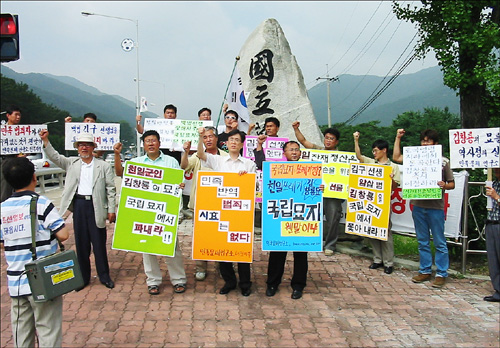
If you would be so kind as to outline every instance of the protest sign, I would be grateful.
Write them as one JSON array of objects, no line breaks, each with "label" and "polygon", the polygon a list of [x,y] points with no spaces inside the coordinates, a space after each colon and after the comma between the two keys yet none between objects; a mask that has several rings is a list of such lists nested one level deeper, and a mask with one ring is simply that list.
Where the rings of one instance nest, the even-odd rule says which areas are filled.
[{"label": "protest sign", "polygon": [[120,123],[83,123],[67,122],[65,125],[65,150],[75,150],[73,145],[78,135],[87,133],[92,135],[97,146],[96,150],[111,151],[113,150],[113,145],[120,142]]},{"label": "protest sign", "polygon": [[500,127],[495,128],[459,129],[449,130],[450,154],[450,168],[495,168],[500,166],[499,156],[500,134]]},{"label": "protest sign", "polygon": [[0,136],[0,155],[24,154],[41,153],[42,151],[42,141],[39,135],[40,131],[47,128],[47,125],[1,125]]},{"label": "protest sign", "polygon": [[213,122],[211,121],[190,120],[146,118],[144,124],[144,131],[150,130],[154,130],[158,132],[160,136],[160,147],[163,149],[169,149],[177,151],[183,151],[183,143],[191,140],[191,150],[196,150],[197,148],[199,136],[198,127],[204,127],[213,126]]},{"label": "protest sign", "polygon": [[[262,146],[264,155],[266,161],[286,161],[283,151],[283,146],[288,140],[288,138],[272,137],[267,137]],[[246,136],[243,148],[243,157],[250,159],[255,162],[255,158],[254,151],[257,146],[257,136]],[[262,171],[257,169],[256,198],[256,202],[261,204],[262,200]]]},{"label": "protest sign", "polygon": [[183,179],[183,171],[179,169],[165,168],[152,165],[127,161],[125,165],[120,196],[120,200],[112,246],[113,249],[168,256],[173,257],[175,253],[176,239],[181,195],[182,191],[179,186]]},{"label": "protest sign", "polygon": [[347,210],[345,232],[349,234],[353,234],[386,241],[388,237],[388,229],[390,213],[390,206],[392,179],[390,175],[392,171],[392,167],[387,165],[367,164],[351,164],[349,180],[349,191],[347,205]]},{"label": "protest sign", "polygon": [[333,198],[346,199],[348,194],[349,172],[351,162],[352,163],[358,163],[355,153],[347,152],[322,150],[308,149],[301,148],[301,161],[321,161],[323,165],[322,167],[323,177],[322,177],[325,188],[323,195],[324,197]]},{"label": "protest sign", "polygon": [[442,189],[438,186],[437,182],[442,180],[442,145],[432,145],[430,146],[408,146],[403,148],[403,168],[404,174],[402,182],[402,191],[404,199],[441,199],[442,195]]},{"label": "protest sign", "polygon": [[254,203],[255,197],[255,173],[248,173],[244,174],[207,171],[198,171],[196,193],[193,239],[192,258],[196,260],[206,260],[251,263],[253,254]]},{"label": "protest sign", "polygon": [[312,251],[321,252],[323,236],[322,226],[323,214],[322,193],[319,187],[321,185],[322,167],[320,162],[285,161],[287,162],[263,162],[263,197],[262,220],[262,251]]},{"label": "protest sign", "polygon": [[[288,138],[274,137],[267,137],[262,146],[266,161],[286,161],[283,151],[283,145],[289,140]],[[243,157],[255,160],[254,150],[256,149],[257,145],[257,136],[246,135],[243,150]]]}]

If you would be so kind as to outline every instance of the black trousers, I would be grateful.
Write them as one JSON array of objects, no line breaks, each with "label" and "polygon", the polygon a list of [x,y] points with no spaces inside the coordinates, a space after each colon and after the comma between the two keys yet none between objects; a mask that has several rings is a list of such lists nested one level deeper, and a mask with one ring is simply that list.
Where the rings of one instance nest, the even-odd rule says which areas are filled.
[{"label": "black trousers", "polygon": [[[225,282],[225,285],[231,287],[236,287],[237,281],[235,273],[232,262],[220,262],[220,269],[221,275]],[[250,268],[250,263],[237,263],[239,279],[239,287],[242,289],[247,289],[251,287],[252,283],[250,279],[251,275]]]},{"label": "black trousers", "polygon": [[492,296],[497,299],[500,299],[500,224],[495,224],[487,223],[485,228],[486,242],[487,255],[489,271],[490,276],[493,287],[495,291]]},{"label": "black trousers", "polygon": [[[287,255],[287,251],[272,251],[269,256],[268,267],[268,277],[266,282],[269,287],[278,287],[281,282]],[[308,268],[307,252],[293,252],[294,260],[293,276],[291,282],[292,289],[301,291],[305,288]]]},{"label": "black trousers", "polygon": [[74,209],[73,213],[73,217],[75,238],[75,242],[78,260],[85,286],[89,284],[91,272],[90,259],[90,255],[92,248],[94,254],[96,269],[101,282],[107,282],[111,280],[109,274],[109,267],[106,248],[106,241],[107,239],[106,228],[99,228],[96,226],[94,209],[92,201],[79,198],[75,198],[73,204]]}]

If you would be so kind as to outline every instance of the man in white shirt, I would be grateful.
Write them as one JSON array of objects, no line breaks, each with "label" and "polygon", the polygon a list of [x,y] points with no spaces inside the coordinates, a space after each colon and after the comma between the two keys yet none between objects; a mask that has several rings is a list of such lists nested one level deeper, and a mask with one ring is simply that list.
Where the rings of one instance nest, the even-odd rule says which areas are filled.
[{"label": "man in white shirt", "polygon": [[[256,167],[254,162],[241,156],[240,152],[243,146],[245,139],[245,133],[235,129],[228,133],[227,147],[228,147],[229,156],[223,157],[205,152],[203,148],[203,139],[206,129],[202,127],[199,130],[199,138],[197,156],[207,164],[205,165],[215,171],[226,172],[236,172],[242,175],[249,173],[255,173]],[[221,274],[226,284],[219,291],[220,294],[226,294],[236,288],[236,276],[231,262],[220,262],[220,268]],[[249,296],[251,292],[250,267],[250,263],[238,263],[239,285],[243,296]]]}]

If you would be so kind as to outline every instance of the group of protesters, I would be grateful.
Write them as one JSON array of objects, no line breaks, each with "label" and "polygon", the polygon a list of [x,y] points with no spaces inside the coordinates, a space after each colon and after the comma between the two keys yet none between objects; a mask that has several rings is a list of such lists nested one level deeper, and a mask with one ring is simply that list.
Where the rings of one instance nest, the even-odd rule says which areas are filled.
[{"label": "group of protesters", "polygon": [[[59,210],[63,214],[72,210],[76,250],[85,286],[89,285],[91,277],[90,254],[94,253],[96,270],[101,283],[111,290],[115,285],[110,276],[106,247],[106,221],[111,223],[116,221],[116,193],[114,177],[123,175],[124,168],[121,159],[122,143],[114,144],[114,167],[100,158],[101,154],[95,153],[97,146],[91,134],[79,134],[73,144],[79,157],[67,157],[60,154],[50,144],[48,130],[42,130],[40,134],[47,157],[66,171],[66,179]],[[224,125],[217,128],[211,126],[199,128],[198,150],[192,154],[190,141],[183,144],[183,152],[162,148],[159,133],[154,130],[144,130],[141,114],[136,117],[136,131],[141,134],[145,155],[133,159],[134,162],[182,170],[191,174],[194,183],[200,170],[237,173],[243,175],[256,172],[266,159],[262,147],[268,137],[277,137],[281,122],[275,117],[265,118],[264,134],[258,135],[254,161],[243,157],[241,152],[245,142],[246,133],[238,129],[239,114],[232,110],[224,110]],[[34,303],[27,278],[23,272],[25,263],[31,260],[31,233],[8,233],[2,222],[1,241],[6,255],[9,293],[13,299],[11,312],[13,328],[20,322],[24,322],[24,327],[18,327],[15,344],[19,346],[32,346],[34,342],[34,330],[27,329],[33,317],[41,346],[62,346],[62,300]],[[64,241],[69,237],[63,217],[49,200],[35,193],[36,177],[33,164],[22,155],[2,159],[2,221],[5,215],[14,211],[29,216],[29,199],[34,195],[39,197],[38,213],[37,250],[41,255],[48,255],[57,251],[57,240]],[[434,288],[443,288],[448,277],[449,259],[444,227],[444,191],[454,189],[455,183],[448,159],[443,157],[441,179],[436,183],[443,193],[440,199],[412,199],[412,215],[417,239],[420,262],[419,271],[412,279],[416,284],[432,280],[433,257],[431,251],[431,234],[434,242],[436,273],[432,283]],[[493,200],[493,209],[488,212],[486,231],[490,275],[495,291],[493,295],[485,297],[485,301],[500,302],[500,183],[500,168],[495,171],[496,180],[485,192]],[[401,182],[398,164],[403,162],[401,142],[406,130],[399,129],[395,137],[392,161],[389,157],[389,143],[383,139],[376,140],[372,145],[373,158],[362,155],[359,145],[360,132],[353,133],[356,156],[360,163],[385,165],[391,168],[391,184],[393,191]],[[291,140],[284,143],[283,153],[287,161],[298,161],[301,157],[301,148],[331,151],[337,151],[341,135],[337,129],[329,128],[324,131],[323,145],[319,145],[307,140],[300,130],[300,121],[294,121],[292,125],[297,141]],[[342,213],[342,199],[323,197],[323,249],[326,256],[335,255],[340,230],[339,226]],[[237,262],[238,279],[232,262],[219,262],[217,266],[224,281],[220,294],[227,294],[238,286],[243,296],[249,296],[252,291],[250,263]],[[389,221],[387,241],[369,238],[373,252],[373,261],[368,268],[373,270],[383,268],[385,275],[394,271],[394,251],[391,225]],[[187,277],[180,243],[176,243],[175,256],[165,258],[174,293],[184,293],[187,288]],[[273,251],[269,254],[266,296],[274,296],[282,280],[287,251]],[[300,299],[306,286],[308,264],[306,251],[294,251],[293,276],[291,280],[292,299]],[[157,255],[142,253],[148,294],[158,296],[163,277]],[[191,218],[196,195],[196,185],[192,185],[189,192],[183,192],[187,200],[178,213]],[[438,132],[428,129],[421,132],[420,146],[439,144]],[[207,261],[197,260],[194,278],[202,282],[207,277]],[[7,110],[7,125],[20,124],[21,110],[15,107]],[[164,107],[164,117],[171,120],[177,118],[177,108],[171,104]],[[203,107],[198,114],[199,120],[211,121],[211,110]],[[84,122],[95,122],[97,118],[94,114],[87,114]],[[248,133],[254,128],[250,125]]]}]

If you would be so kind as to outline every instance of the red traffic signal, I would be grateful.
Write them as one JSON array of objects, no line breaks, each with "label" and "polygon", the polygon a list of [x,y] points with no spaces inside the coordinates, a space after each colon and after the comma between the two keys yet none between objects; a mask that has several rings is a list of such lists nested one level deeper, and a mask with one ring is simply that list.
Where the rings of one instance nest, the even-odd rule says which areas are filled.
[{"label": "red traffic signal", "polygon": [[1,14],[0,19],[0,61],[5,62],[14,61],[19,59],[19,29],[18,16],[9,14]]}]

